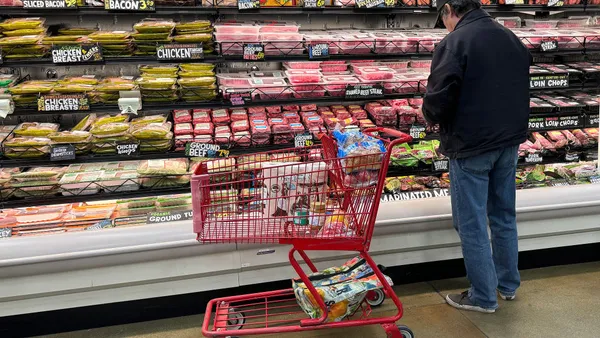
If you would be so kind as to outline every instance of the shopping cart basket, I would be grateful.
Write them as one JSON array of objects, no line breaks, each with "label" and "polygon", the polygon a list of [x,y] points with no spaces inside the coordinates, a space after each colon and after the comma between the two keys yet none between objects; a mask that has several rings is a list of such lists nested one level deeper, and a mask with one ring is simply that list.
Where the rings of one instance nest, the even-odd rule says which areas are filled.
[{"label": "shopping cart basket", "polygon": [[[192,191],[194,214],[194,229],[201,243],[272,243],[292,245],[289,255],[290,263],[318,305],[318,318],[309,318],[296,301],[294,290],[290,289],[213,299],[208,303],[201,332],[208,337],[221,337],[290,332],[377,324],[382,325],[389,337],[413,337],[412,332],[404,326],[397,326],[395,322],[402,317],[402,305],[387,280],[368,253],[392,149],[395,145],[412,141],[410,136],[392,129],[372,128],[363,132],[384,142],[384,151],[376,153],[370,152],[353,156],[338,157],[338,144],[330,135],[321,135],[321,144],[312,146],[230,157],[204,162],[197,168],[192,180]],[[309,250],[355,251],[368,264],[381,284],[382,289],[369,292],[354,312],[340,321],[330,321],[328,307],[295,257],[296,251],[313,273],[319,271],[305,253]],[[379,318],[371,317],[371,307],[382,303],[386,295],[390,298],[398,309],[396,316]]]}]

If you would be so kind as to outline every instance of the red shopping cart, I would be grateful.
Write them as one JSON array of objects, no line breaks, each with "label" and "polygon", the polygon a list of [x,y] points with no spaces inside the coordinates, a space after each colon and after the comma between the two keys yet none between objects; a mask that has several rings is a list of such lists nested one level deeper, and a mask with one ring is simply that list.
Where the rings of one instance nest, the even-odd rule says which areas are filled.
[{"label": "red shopping cart", "polygon": [[[337,141],[329,135],[321,135],[321,145],[230,157],[204,162],[197,168],[192,180],[192,190],[194,214],[194,229],[201,243],[273,243],[291,245],[289,260],[318,311],[311,317],[299,306],[293,289],[289,289],[212,299],[207,305],[202,330],[203,335],[210,337],[221,337],[292,332],[379,324],[384,328],[388,338],[414,337],[409,328],[395,325],[403,313],[401,303],[383,274],[368,253],[392,149],[395,145],[412,141],[410,136],[395,130],[383,128],[372,128],[363,132],[384,142],[382,151],[339,157]],[[340,321],[332,321],[332,312],[300,265],[295,256],[296,251],[314,274],[318,271],[306,253],[310,250],[356,251],[374,273],[383,288],[369,291],[357,307]],[[372,307],[381,304],[387,295],[399,310],[393,317],[372,317]]]}]

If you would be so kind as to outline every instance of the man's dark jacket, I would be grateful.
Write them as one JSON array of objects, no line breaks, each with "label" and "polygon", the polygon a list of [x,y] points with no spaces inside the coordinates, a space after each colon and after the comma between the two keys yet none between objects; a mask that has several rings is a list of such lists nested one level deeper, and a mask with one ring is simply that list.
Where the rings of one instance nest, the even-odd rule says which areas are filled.
[{"label": "man's dark jacket", "polygon": [[422,112],[429,123],[440,124],[441,152],[450,158],[464,158],[501,148],[520,144],[525,141],[528,128],[529,104],[529,67],[531,63],[531,55],[519,39],[510,31],[495,21],[482,8],[466,13],[459,21],[454,31],[447,35],[435,49]]}]

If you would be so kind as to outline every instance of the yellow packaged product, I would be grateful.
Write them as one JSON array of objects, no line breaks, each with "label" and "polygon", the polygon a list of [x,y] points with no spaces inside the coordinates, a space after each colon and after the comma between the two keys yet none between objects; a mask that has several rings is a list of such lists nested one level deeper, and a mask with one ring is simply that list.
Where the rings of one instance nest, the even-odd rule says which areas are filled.
[{"label": "yellow packaged product", "polygon": [[13,101],[17,104],[36,103],[37,103],[38,96],[36,95],[13,95],[12,98]]},{"label": "yellow packaged product", "polygon": [[34,137],[43,136],[47,136],[52,133],[58,131],[59,125],[55,123],[49,123],[29,122],[25,122],[18,125],[13,131],[14,134],[20,136],[36,136]]},{"label": "yellow packaged product", "polygon": [[43,83],[38,83],[33,81],[29,81],[20,84],[8,89],[11,94],[18,94],[16,95],[26,94],[49,93],[54,88],[55,84]]},{"label": "yellow packaged product", "polygon": [[62,28],[58,30],[58,33],[62,35],[72,35],[87,36],[99,30],[95,28],[71,27],[73,28]]},{"label": "yellow packaged product", "polygon": [[136,41],[138,40],[147,41],[162,40],[166,39],[170,36],[170,32],[167,32],[163,33],[133,33],[132,36]]},{"label": "yellow packaged product", "polygon": [[98,41],[116,41],[118,42],[126,39],[130,37],[130,32],[124,31],[97,31],[95,32],[88,35],[88,36],[91,40]]},{"label": "yellow packaged product", "polygon": [[216,80],[214,77],[191,77],[187,78],[182,78],[178,79],[177,83],[183,88],[205,87],[208,86],[214,85]]},{"label": "yellow packaged product", "polygon": [[51,141],[49,138],[41,137],[14,137],[14,138],[4,141],[3,144],[5,147],[18,148],[37,147],[49,145]]},{"label": "yellow packaged product", "polygon": [[176,84],[176,79],[170,78],[149,78],[139,77],[135,82],[140,88],[148,90],[164,90],[172,88]]},{"label": "yellow packaged product", "polygon": [[44,36],[40,35],[30,35],[28,36],[16,36],[0,38],[0,46],[21,45],[27,45],[36,44],[40,42]]},{"label": "yellow packaged product", "polygon": [[125,91],[134,89],[136,86],[133,80],[128,79],[121,77],[110,77],[106,78],[99,83],[96,88],[96,91],[103,92],[110,92]]},{"label": "yellow packaged product", "polygon": [[211,26],[211,22],[207,20],[194,20],[196,21],[186,22],[181,22],[176,24],[175,28],[178,32],[181,31],[186,31],[203,29],[210,28]]},{"label": "yellow packaged product", "polygon": [[96,120],[96,117],[97,119],[95,112],[91,114],[87,115],[72,128],[71,131],[84,131],[88,129]]},{"label": "yellow packaged product", "polygon": [[87,37],[80,35],[59,35],[57,36],[45,36],[41,42],[45,43],[66,44],[84,42],[87,40]]},{"label": "yellow packaged product", "polygon": [[166,122],[164,123],[158,123],[140,124],[132,126],[131,131],[132,136],[138,139],[150,139],[154,140],[159,139],[164,139],[171,130],[171,122]]},{"label": "yellow packaged product", "polygon": [[85,75],[81,76],[67,76],[57,82],[60,84],[80,84],[93,85],[97,85],[99,82],[98,78],[94,75]]},{"label": "yellow packaged product", "polygon": [[54,87],[54,91],[61,93],[81,93],[93,91],[95,89],[95,85],[84,84],[74,83],[70,83],[68,84],[60,84]]},{"label": "yellow packaged product", "polygon": [[152,75],[152,77],[156,77],[162,75],[166,75],[166,77],[177,76],[178,69],[178,65],[160,65],[156,66],[150,65],[139,65],[139,70],[142,75]]},{"label": "yellow packaged product", "polygon": [[183,78],[194,77],[214,77],[215,75],[216,74],[212,71],[208,70],[191,70],[187,71],[179,71],[178,75]]},{"label": "yellow packaged product", "polygon": [[152,97],[144,98],[144,101],[147,102],[173,102],[178,100],[179,98],[177,94],[174,94],[170,96],[156,97]]},{"label": "yellow packaged product", "polygon": [[183,63],[185,64],[180,64],[179,67],[182,71],[214,71],[214,64],[204,63]]},{"label": "yellow packaged product", "polygon": [[31,54],[45,54],[50,48],[49,46],[32,44],[34,45],[14,46],[9,47],[7,51],[8,55],[25,55],[29,56]]},{"label": "yellow packaged product", "polygon": [[38,35],[42,34],[46,32],[46,28],[40,27],[38,28],[26,29],[22,29],[10,31],[5,31],[1,33],[5,35],[6,36],[10,37],[17,36],[23,36]]},{"label": "yellow packaged product", "polygon": [[137,32],[142,33],[154,33],[167,32],[171,32],[176,26],[174,22],[170,20],[150,19],[145,19],[140,22],[136,23],[133,27]]},{"label": "yellow packaged product", "polygon": [[33,17],[29,18],[17,18],[7,19],[1,22],[0,23],[0,29],[4,31],[8,31],[26,29],[33,29],[42,26],[45,21],[45,19],[38,17]]},{"label": "yellow packaged product", "polygon": [[114,123],[110,123],[99,125],[95,125],[90,129],[90,133],[96,137],[102,137],[100,138],[108,137],[112,137],[121,136],[128,132],[131,126],[127,123],[119,122]]},{"label": "yellow packaged product", "polygon": [[151,115],[147,116],[135,118],[131,121],[132,126],[133,125],[140,125],[152,123],[165,123],[166,121],[166,116],[164,115]]},{"label": "yellow packaged product", "polygon": [[117,136],[109,137],[97,137],[93,136],[92,139],[91,143],[96,147],[102,147],[113,146],[118,142],[123,142],[134,141],[133,137],[130,134],[126,133],[125,134]]},{"label": "yellow packaged product", "polygon": [[173,37],[173,40],[177,42],[185,43],[204,42],[208,42],[212,41],[212,34],[204,33],[199,33],[195,34],[190,34],[178,35]]},{"label": "yellow packaged product", "polygon": [[60,132],[55,132],[47,136],[55,143],[86,143],[91,140],[91,136],[90,132],[84,131],[64,131]]},{"label": "yellow packaged product", "polygon": [[104,115],[97,118],[92,124],[92,128],[95,127],[101,126],[105,124],[112,123],[125,123],[129,121],[129,115],[122,114],[118,114],[116,115]]},{"label": "yellow packaged product", "polygon": [[184,175],[187,173],[188,165],[188,160],[184,158],[178,158],[176,159],[164,159],[150,160],[142,161],[140,165],[137,170],[138,174],[143,175]]}]

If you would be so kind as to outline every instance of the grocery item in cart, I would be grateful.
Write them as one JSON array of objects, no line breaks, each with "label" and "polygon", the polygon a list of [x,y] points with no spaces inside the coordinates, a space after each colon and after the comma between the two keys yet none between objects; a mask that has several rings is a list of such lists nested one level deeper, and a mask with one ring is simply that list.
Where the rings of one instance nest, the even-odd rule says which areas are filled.
[{"label": "grocery item in cart", "polygon": [[[324,302],[328,307],[329,312],[327,322],[338,322],[353,314],[362,303],[368,291],[380,289],[383,287],[381,283],[375,275],[371,267],[360,257],[356,257],[337,267],[333,267],[308,275],[311,281]],[[310,318],[318,318],[322,315],[320,307],[304,283],[299,279],[294,279],[292,285],[297,302]],[[393,284],[390,278],[386,276],[388,283]]]}]

